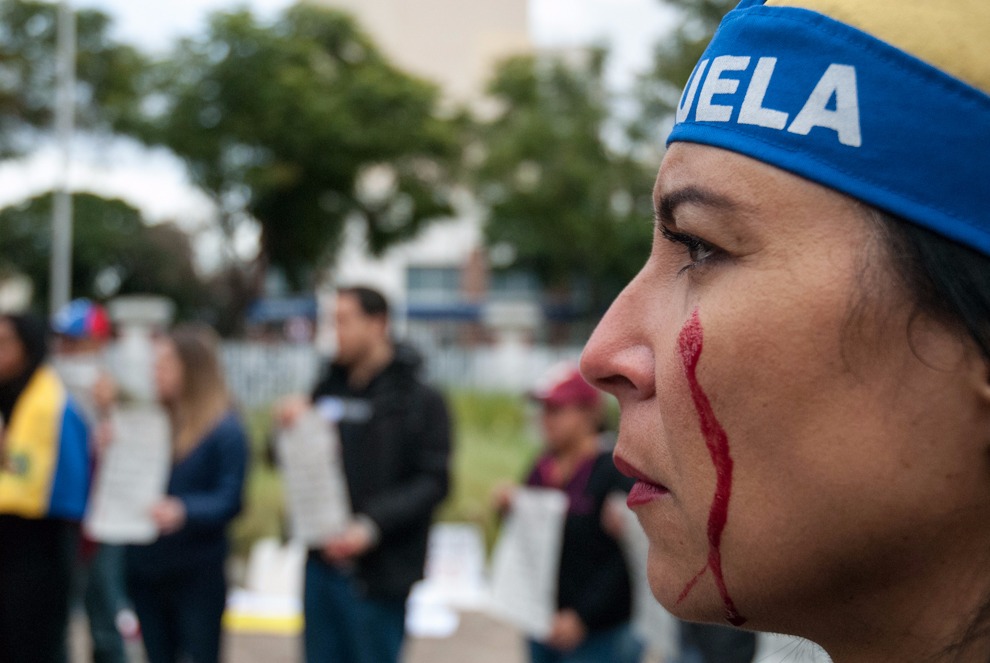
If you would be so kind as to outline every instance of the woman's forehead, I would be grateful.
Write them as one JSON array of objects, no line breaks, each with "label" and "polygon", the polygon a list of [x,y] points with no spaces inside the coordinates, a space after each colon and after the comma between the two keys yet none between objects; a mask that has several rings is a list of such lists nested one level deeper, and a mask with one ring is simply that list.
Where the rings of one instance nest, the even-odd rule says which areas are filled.
[{"label": "woman's forehead", "polygon": [[827,199],[851,200],[846,196],[796,175],[744,155],[720,148],[686,142],[671,144],[659,170],[653,193],[655,209],[659,211],[667,198],[682,198],[685,191],[698,191],[724,208],[737,207],[741,211],[751,211],[767,204],[780,205],[785,199],[791,204],[801,204],[803,198],[807,204],[816,205]]}]

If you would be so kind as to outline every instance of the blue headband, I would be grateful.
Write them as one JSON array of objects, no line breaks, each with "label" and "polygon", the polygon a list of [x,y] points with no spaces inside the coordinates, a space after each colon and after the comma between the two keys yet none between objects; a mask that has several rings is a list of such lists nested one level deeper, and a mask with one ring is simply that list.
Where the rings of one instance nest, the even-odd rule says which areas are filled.
[{"label": "blue headband", "polygon": [[799,8],[763,6],[762,0],[744,0],[722,23],[684,90],[668,142],[685,141],[720,147],[755,158],[844,193],[990,255],[990,98],[987,94],[866,33],[818,13]]}]

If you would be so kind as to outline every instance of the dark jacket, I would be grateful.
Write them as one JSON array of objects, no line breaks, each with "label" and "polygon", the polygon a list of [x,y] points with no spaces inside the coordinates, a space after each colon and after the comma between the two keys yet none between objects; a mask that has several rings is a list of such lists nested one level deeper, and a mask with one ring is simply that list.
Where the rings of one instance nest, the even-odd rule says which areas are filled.
[{"label": "dark jacket", "polygon": [[248,456],[248,447],[246,433],[238,417],[231,412],[225,416],[190,453],[173,465],[168,484],[168,494],[179,498],[186,508],[186,521],[182,528],[172,534],[164,535],[149,545],[132,545],[127,548],[127,571],[130,576],[151,579],[163,579],[208,565],[222,566],[228,553],[227,526],[240,511]]},{"label": "dark jacket", "polygon": [[[632,598],[629,573],[619,543],[602,528],[602,511],[607,497],[613,492],[628,492],[633,481],[621,475],[615,467],[610,452],[602,452],[579,467],[567,485],[562,488],[570,500],[564,528],[558,583],[558,609],[574,609],[590,631],[608,629],[627,621],[631,618]],[[551,462],[548,455],[538,460],[526,482],[528,486],[547,487]]]},{"label": "dark jacket", "polygon": [[358,560],[355,572],[359,587],[371,598],[405,599],[412,585],[423,576],[428,534],[434,510],[447,494],[449,481],[450,425],[446,406],[441,394],[418,379],[418,370],[421,362],[417,353],[407,346],[397,345],[393,360],[364,389],[354,390],[348,385],[347,369],[332,364],[312,392],[314,403],[326,398],[338,399],[342,416],[339,426],[343,465],[354,513],[370,518],[380,530],[381,538],[376,547]]}]

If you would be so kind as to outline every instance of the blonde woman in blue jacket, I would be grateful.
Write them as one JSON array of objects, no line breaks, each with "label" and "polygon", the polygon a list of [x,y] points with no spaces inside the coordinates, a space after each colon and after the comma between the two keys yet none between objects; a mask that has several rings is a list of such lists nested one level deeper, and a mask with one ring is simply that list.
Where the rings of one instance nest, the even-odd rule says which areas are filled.
[{"label": "blonde woman in blue jacket", "polygon": [[216,663],[220,656],[221,622],[227,587],[224,568],[228,551],[227,526],[240,511],[247,459],[247,437],[241,421],[232,408],[219,361],[216,336],[205,327],[180,327],[159,342],[156,351],[155,377],[159,400],[169,413],[173,430],[173,463],[166,497],[154,507],[152,515],[161,534],[151,545],[129,547],[127,551],[127,588],[139,619],[149,663]]}]

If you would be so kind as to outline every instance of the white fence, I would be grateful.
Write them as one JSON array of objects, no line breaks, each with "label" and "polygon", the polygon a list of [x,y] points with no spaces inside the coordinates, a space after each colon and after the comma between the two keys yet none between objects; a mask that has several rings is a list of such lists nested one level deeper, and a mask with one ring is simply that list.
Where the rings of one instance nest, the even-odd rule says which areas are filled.
[{"label": "white fence", "polygon": [[[519,393],[529,389],[552,366],[562,361],[576,361],[580,354],[580,348],[554,348],[509,344],[471,349],[457,348],[417,348],[424,353],[424,372],[428,381],[443,388],[488,391],[503,391]],[[312,347],[303,345],[227,342],[221,350],[229,383],[240,404],[249,408],[267,405],[283,394],[309,392],[315,382],[325,361]]]}]

